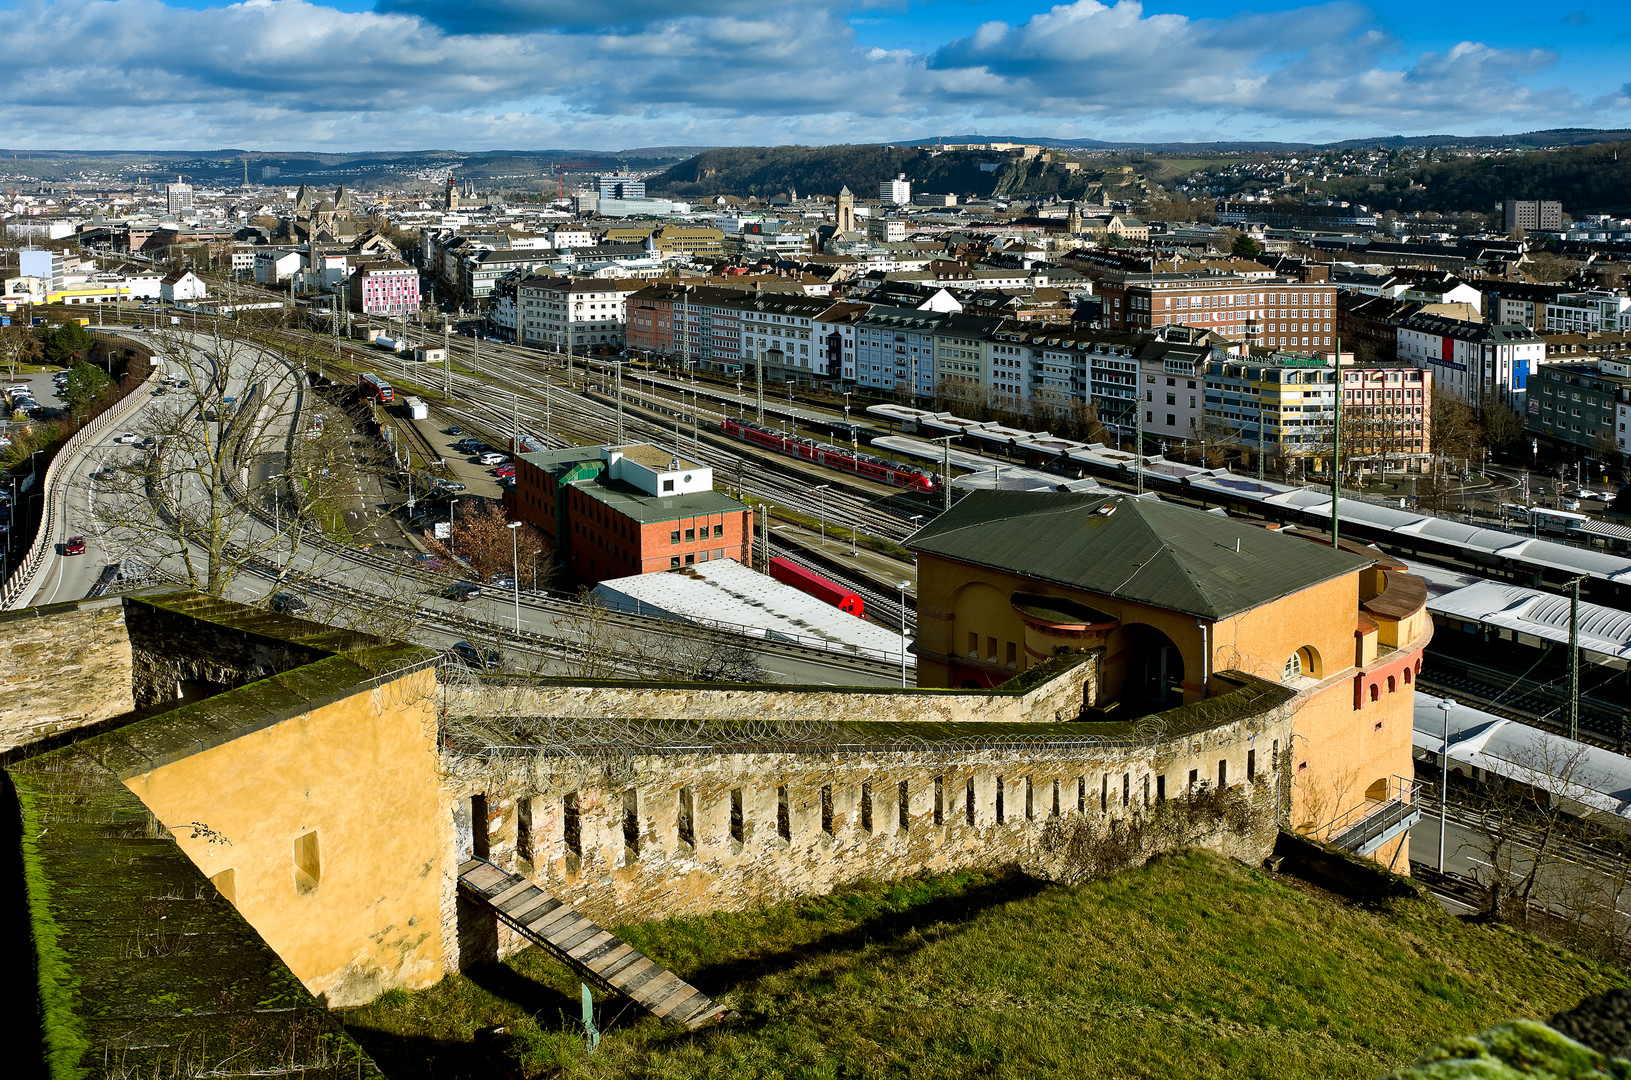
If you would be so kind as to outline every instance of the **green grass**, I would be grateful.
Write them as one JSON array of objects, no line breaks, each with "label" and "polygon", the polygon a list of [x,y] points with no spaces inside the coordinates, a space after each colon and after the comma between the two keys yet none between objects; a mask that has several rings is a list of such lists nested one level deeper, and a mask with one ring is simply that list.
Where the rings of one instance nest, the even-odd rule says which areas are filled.
[{"label": "green grass", "polygon": [[739,1021],[694,1034],[669,1029],[613,998],[597,1006],[605,1037],[592,1057],[576,1031],[578,981],[569,971],[538,949],[413,995],[397,994],[344,1015],[344,1022],[394,1080],[492,1075],[492,1058],[470,1048],[477,1029],[508,1024],[503,1054],[529,1076],[602,1077],[1022,1077],[1050,1075],[1185,1077],[1369,1077],[1410,1063],[1429,1045],[1515,1017],[1543,1017],[1622,980],[1614,972],[1503,927],[1467,925],[1414,898],[1374,909],[1352,906],[1208,853],[1188,852],[1076,888],[1044,884],[1014,873],[966,873],[859,887],[753,912],[674,920],[624,928],[628,940],[741,1012]]}]

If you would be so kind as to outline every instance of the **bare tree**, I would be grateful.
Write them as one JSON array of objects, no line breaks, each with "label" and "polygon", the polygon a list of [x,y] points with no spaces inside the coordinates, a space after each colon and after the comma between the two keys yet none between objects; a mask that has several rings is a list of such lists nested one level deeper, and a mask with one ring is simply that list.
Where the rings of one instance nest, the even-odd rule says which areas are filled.
[{"label": "bare tree", "polygon": [[[156,334],[156,351],[176,385],[147,405],[129,433],[136,443],[128,457],[110,451],[85,498],[72,501],[86,531],[101,537],[109,554],[137,558],[198,591],[219,597],[253,567],[282,566],[291,577],[310,572],[312,529],[311,498],[300,482],[305,441],[290,432],[301,389],[298,371],[275,351],[264,347],[251,324],[220,320],[182,329],[168,327]],[[258,512],[271,513],[279,533],[258,523]]]},{"label": "bare tree", "polygon": [[499,503],[487,500],[468,500],[457,505],[450,546],[432,541],[427,544],[451,558],[456,556],[469,564],[481,579],[487,581],[498,575],[507,575],[514,571],[523,588],[541,588],[550,580],[555,570],[551,547],[543,534],[532,525],[523,523],[511,530]]}]

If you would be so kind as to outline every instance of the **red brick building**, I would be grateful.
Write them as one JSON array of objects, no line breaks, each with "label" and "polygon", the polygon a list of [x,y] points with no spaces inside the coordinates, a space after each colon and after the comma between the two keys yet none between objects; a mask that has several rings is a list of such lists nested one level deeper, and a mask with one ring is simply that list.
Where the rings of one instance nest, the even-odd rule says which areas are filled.
[{"label": "red brick building", "polygon": [[517,516],[540,529],[553,542],[559,564],[586,584],[728,558],[751,567],[752,511],[745,505],[712,489],[712,469],[647,443],[616,447],[577,447],[516,456],[516,487],[511,502]]},{"label": "red brick building", "polygon": [[1336,286],[1330,284],[1209,274],[1165,274],[1155,273],[1102,282],[1095,291],[1103,298],[1103,319],[1108,329],[1150,332],[1163,325],[1182,324],[1219,334],[1231,340],[1267,348],[1330,351],[1336,335]]}]

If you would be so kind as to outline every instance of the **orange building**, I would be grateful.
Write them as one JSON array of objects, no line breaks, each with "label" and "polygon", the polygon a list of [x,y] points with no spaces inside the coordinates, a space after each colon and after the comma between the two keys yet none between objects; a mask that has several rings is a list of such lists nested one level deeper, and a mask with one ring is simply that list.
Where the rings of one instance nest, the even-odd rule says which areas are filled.
[{"label": "orange building", "polygon": [[746,505],[712,489],[712,469],[650,444],[634,444],[617,447],[575,447],[516,456],[516,488],[510,502],[517,516],[540,529],[553,542],[558,564],[586,583],[664,570],[727,558],[751,566],[752,512]]},{"label": "orange building", "polygon": [[[1237,670],[1293,688],[1294,744],[1285,749],[1293,776],[1292,826],[1313,833],[1332,833],[1370,808],[1398,799],[1412,775],[1413,688],[1431,632],[1424,582],[1372,547],[1330,544],[1150,498],[1116,495],[978,491],[923,528],[907,544],[919,557],[918,675],[921,686],[993,686],[1065,649],[1102,649],[1101,673],[1091,702],[1107,720],[1119,720],[1198,702],[1218,694],[1218,673]],[[1402,871],[1408,866],[1407,840],[1395,837],[1375,854]]]}]

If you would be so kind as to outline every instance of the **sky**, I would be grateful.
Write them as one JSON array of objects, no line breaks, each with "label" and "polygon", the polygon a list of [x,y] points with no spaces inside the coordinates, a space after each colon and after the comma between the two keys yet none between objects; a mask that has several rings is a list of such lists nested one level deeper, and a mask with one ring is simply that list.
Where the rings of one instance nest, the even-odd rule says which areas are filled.
[{"label": "sky", "polygon": [[1631,29],[1621,4],[1568,0],[1557,6],[1510,0],[1386,0],[1320,3],[1165,0],[1046,4],[987,0],[442,0],[0,0],[0,146],[19,149],[484,150],[903,141],[966,134],[1133,140],[1330,140],[1393,134],[1502,134],[1556,127],[1631,127]]}]

